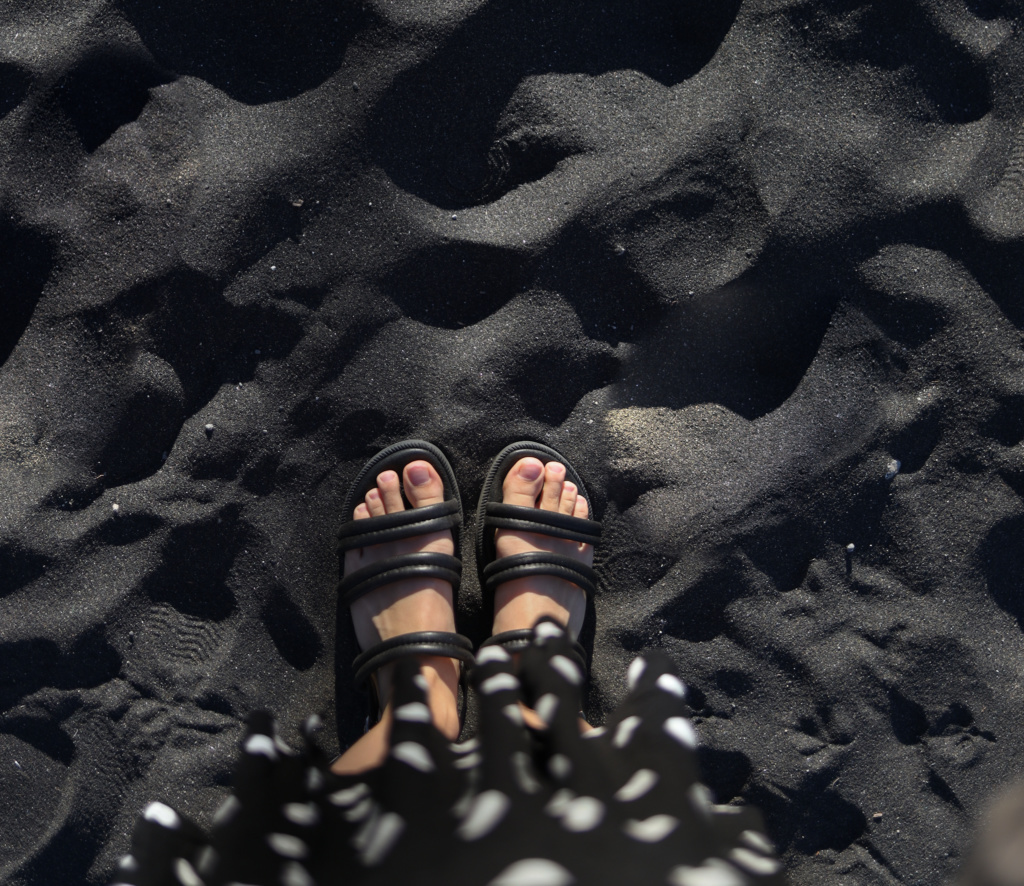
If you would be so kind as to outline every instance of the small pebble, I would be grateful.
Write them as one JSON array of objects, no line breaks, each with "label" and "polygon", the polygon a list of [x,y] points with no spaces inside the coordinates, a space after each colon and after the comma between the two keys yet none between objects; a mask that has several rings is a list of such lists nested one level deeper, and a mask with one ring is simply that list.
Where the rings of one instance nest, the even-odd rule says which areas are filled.
[{"label": "small pebble", "polygon": [[119,511],[120,507],[118,503],[113,503],[112,506],[112,511],[116,513]]},{"label": "small pebble", "polygon": [[897,459],[891,459],[888,463],[886,468],[885,477],[886,481],[890,481],[899,473],[901,466],[901,462]]},{"label": "small pebble", "polygon": [[208,432],[212,432],[214,429],[214,425],[211,423],[207,423],[204,427],[204,429]]},{"label": "small pebble", "polygon": [[855,543],[850,543],[846,545],[845,551],[848,555],[852,555],[855,551]]}]

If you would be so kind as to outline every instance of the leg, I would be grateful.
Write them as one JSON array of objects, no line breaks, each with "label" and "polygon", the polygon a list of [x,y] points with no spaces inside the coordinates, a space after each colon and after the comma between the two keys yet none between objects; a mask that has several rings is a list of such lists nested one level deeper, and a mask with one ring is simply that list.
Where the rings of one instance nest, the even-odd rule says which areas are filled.
[{"label": "leg", "polygon": [[[493,633],[531,627],[543,616],[549,616],[568,628],[573,637],[578,636],[586,611],[586,595],[578,586],[569,581],[552,576],[541,575],[511,580],[500,585],[495,593]],[[589,506],[574,484],[565,480],[565,466],[557,462],[544,463],[528,456],[514,465],[503,481],[503,499],[505,503],[554,511],[585,519],[589,514]],[[529,532],[499,529],[494,536],[498,557],[541,550],[572,557],[589,566],[593,561],[593,547],[589,545]],[[525,721],[534,728],[543,728],[543,724],[533,711],[524,708]],[[581,731],[592,728],[581,718]]]},{"label": "leg", "polygon": [[[367,648],[383,640],[415,631],[455,631],[451,584],[440,579],[405,579],[380,588],[355,601],[350,608],[360,648]],[[382,719],[345,752],[331,768],[339,774],[360,772],[381,764],[389,751],[392,665],[380,668],[374,679],[383,712]],[[420,655],[421,672],[428,683],[428,702],[436,727],[451,740],[458,736],[459,726],[457,706],[460,664],[452,659]],[[349,551],[345,555],[346,574],[393,556],[421,552],[453,553],[454,547],[451,531],[443,531]],[[361,520],[405,510],[399,476],[393,471],[384,471],[354,513],[354,520]],[[405,468],[403,474],[405,493],[413,507],[422,507],[443,501],[443,482],[434,467],[425,461],[413,461]]]}]

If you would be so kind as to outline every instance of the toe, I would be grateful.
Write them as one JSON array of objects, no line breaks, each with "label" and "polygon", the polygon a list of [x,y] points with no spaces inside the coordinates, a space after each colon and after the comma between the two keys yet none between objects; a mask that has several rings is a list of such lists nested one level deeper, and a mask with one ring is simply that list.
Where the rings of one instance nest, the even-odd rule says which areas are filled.
[{"label": "toe", "polygon": [[405,510],[399,477],[395,471],[385,471],[377,477],[378,485],[383,501],[386,513],[400,512]]},{"label": "toe", "polygon": [[573,512],[573,516],[583,519],[589,519],[589,508],[587,500],[582,496],[577,496]]},{"label": "toe", "polygon": [[561,497],[558,504],[558,511],[563,514],[569,515],[573,515],[577,501],[578,496],[577,487],[573,483],[566,481],[563,484]]},{"label": "toe", "polygon": [[544,483],[539,507],[544,510],[558,511],[565,477],[565,466],[558,462],[550,462],[545,466]]},{"label": "toe", "polygon": [[368,516],[383,516],[386,512],[384,503],[379,488],[373,488],[366,493],[364,505],[368,512]]},{"label": "toe", "polygon": [[508,473],[503,482],[503,499],[504,503],[530,507],[535,507],[537,498],[541,491],[544,481],[544,466],[537,458],[527,457],[517,462]]},{"label": "toe", "polygon": [[371,515],[366,503],[359,503],[354,510],[354,519],[357,520],[368,519]]},{"label": "toe", "polygon": [[414,508],[440,503],[444,500],[444,494],[443,481],[435,468],[428,462],[420,460],[412,462],[406,467],[403,473],[405,492]]}]

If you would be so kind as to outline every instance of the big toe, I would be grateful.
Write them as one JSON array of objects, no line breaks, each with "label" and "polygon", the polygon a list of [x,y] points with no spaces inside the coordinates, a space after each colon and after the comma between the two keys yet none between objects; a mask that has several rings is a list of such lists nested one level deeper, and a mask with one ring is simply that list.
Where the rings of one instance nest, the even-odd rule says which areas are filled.
[{"label": "big toe", "polygon": [[503,499],[504,503],[528,507],[536,507],[536,500],[541,491],[544,481],[544,464],[538,459],[531,457],[527,457],[518,461],[507,474],[503,482]]},{"label": "big toe", "polygon": [[405,467],[403,474],[405,493],[413,507],[422,507],[442,502],[444,498],[443,481],[435,468],[428,461],[418,460],[411,463]]}]

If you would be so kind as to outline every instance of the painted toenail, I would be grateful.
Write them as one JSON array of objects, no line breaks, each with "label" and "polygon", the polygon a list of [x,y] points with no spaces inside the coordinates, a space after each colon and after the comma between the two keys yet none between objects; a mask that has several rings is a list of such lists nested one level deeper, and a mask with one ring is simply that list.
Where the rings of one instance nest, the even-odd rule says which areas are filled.
[{"label": "painted toenail", "polygon": [[543,467],[538,463],[525,463],[520,467],[519,472],[520,477],[528,481],[532,481],[538,479],[541,475],[543,471]]},{"label": "painted toenail", "polygon": [[429,471],[425,466],[417,465],[409,468],[408,473],[409,481],[415,486],[419,487],[427,484],[430,480],[430,475]]}]

